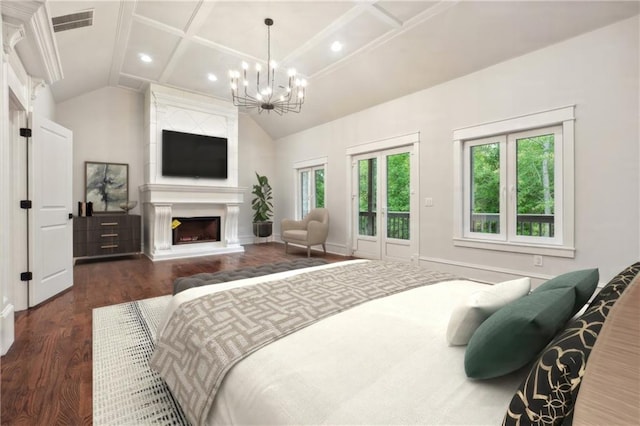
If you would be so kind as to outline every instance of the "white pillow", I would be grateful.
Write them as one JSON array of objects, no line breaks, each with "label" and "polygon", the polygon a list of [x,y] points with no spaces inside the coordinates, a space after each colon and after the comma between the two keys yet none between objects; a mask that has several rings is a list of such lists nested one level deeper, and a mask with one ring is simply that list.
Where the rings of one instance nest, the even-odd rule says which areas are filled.
[{"label": "white pillow", "polygon": [[460,345],[466,345],[477,328],[491,315],[507,304],[520,298],[528,294],[531,287],[530,278],[529,277],[507,281],[493,285],[487,285],[487,290],[480,290],[473,293],[464,301],[456,306],[452,312],[449,322],[446,336],[449,344],[453,346]]}]

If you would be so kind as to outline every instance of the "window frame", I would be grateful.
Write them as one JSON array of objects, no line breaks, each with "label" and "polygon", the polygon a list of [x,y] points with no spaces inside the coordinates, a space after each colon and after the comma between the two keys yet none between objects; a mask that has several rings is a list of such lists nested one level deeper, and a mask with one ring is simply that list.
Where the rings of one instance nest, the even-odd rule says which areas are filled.
[{"label": "window frame", "polygon": [[500,232],[496,234],[477,232],[471,231],[471,213],[472,209],[470,192],[471,188],[470,184],[463,186],[464,196],[464,233],[464,237],[474,239],[503,241],[507,240],[506,212],[507,207],[505,193],[506,195],[506,188],[505,184],[507,176],[504,165],[506,160],[507,145],[507,138],[503,135],[490,137],[466,141],[463,147],[465,160],[463,160],[464,168],[464,182],[471,183],[471,161],[466,161],[470,156],[471,148],[478,146],[498,143],[500,148],[500,177],[499,200],[500,209],[499,216],[499,222]]},{"label": "window frame", "polygon": [[327,161],[326,156],[322,158],[295,163],[294,165],[295,185],[295,216],[299,221],[304,216],[302,211],[304,203],[302,191],[302,175],[305,171],[309,173],[309,210],[316,208],[316,170],[324,170],[324,192],[325,208],[327,199],[326,196],[327,169]]},{"label": "window frame", "polygon": [[[575,105],[563,107],[453,130],[454,178],[454,225],[453,240],[454,246],[572,258],[575,258],[574,236],[574,115]],[[554,238],[521,236],[515,235],[516,210],[515,185],[511,184],[516,177],[516,157],[515,140],[523,135],[542,134],[550,128],[557,128],[554,144],[554,194],[555,200],[554,211],[555,231]],[[470,199],[466,199],[469,192],[470,175],[469,147],[494,139],[500,136],[506,137],[504,154],[501,148],[501,163],[507,167],[505,180],[501,180],[501,216],[506,215],[507,221],[505,229],[501,224],[500,238],[490,234],[466,231],[470,229]],[[507,210],[503,212],[502,201],[504,197]],[[510,156],[503,164],[502,155]],[[509,149],[509,141],[512,141],[513,147]]]},{"label": "window frame", "polygon": [[[550,127],[538,128],[516,133],[509,134],[507,144],[509,157],[507,162],[508,174],[507,180],[508,184],[508,196],[511,202],[508,203],[508,225],[508,230],[509,240],[515,242],[538,244],[562,245],[563,233],[562,234],[563,224],[563,205],[562,200],[563,188],[562,163],[563,159],[562,146],[562,130],[561,126],[548,126]],[[517,151],[516,144],[516,140],[554,133],[554,229],[554,237],[545,237],[523,236],[517,235],[516,229],[517,223]]]}]

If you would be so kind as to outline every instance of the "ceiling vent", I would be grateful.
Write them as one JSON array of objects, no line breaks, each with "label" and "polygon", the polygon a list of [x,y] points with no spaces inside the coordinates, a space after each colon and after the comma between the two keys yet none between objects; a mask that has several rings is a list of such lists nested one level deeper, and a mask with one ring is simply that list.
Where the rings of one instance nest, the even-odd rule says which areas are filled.
[{"label": "ceiling vent", "polygon": [[54,32],[59,32],[93,25],[93,19],[94,11],[95,10],[91,9],[86,11],[55,17],[52,18],[52,21]]}]

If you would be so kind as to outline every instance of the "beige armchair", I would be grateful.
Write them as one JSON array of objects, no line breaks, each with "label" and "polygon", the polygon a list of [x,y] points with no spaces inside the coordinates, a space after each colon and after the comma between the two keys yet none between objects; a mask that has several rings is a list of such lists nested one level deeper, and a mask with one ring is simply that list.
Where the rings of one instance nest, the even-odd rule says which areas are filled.
[{"label": "beige armchair", "polygon": [[325,244],[329,229],[329,214],[327,209],[323,208],[312,209],[301,221],[286,219],[281,221],[281,238],[285,245],[285,253],[287,253],[289,243],[305,246],[307,247],[307,256],[310,257],[310,247],[314,245],[322,245],[324,253],[326,254],[326,249]]}]

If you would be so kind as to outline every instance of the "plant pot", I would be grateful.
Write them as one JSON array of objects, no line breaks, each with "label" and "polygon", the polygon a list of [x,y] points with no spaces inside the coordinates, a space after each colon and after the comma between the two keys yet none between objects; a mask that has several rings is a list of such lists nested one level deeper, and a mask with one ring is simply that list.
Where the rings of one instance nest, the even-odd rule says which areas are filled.
[{"label": "plant pot", "polygon": [[271,222],[254,222],[253,225],[253,232],[256,237],[268,237],[272,235],[272,231],[273,223]]}]

